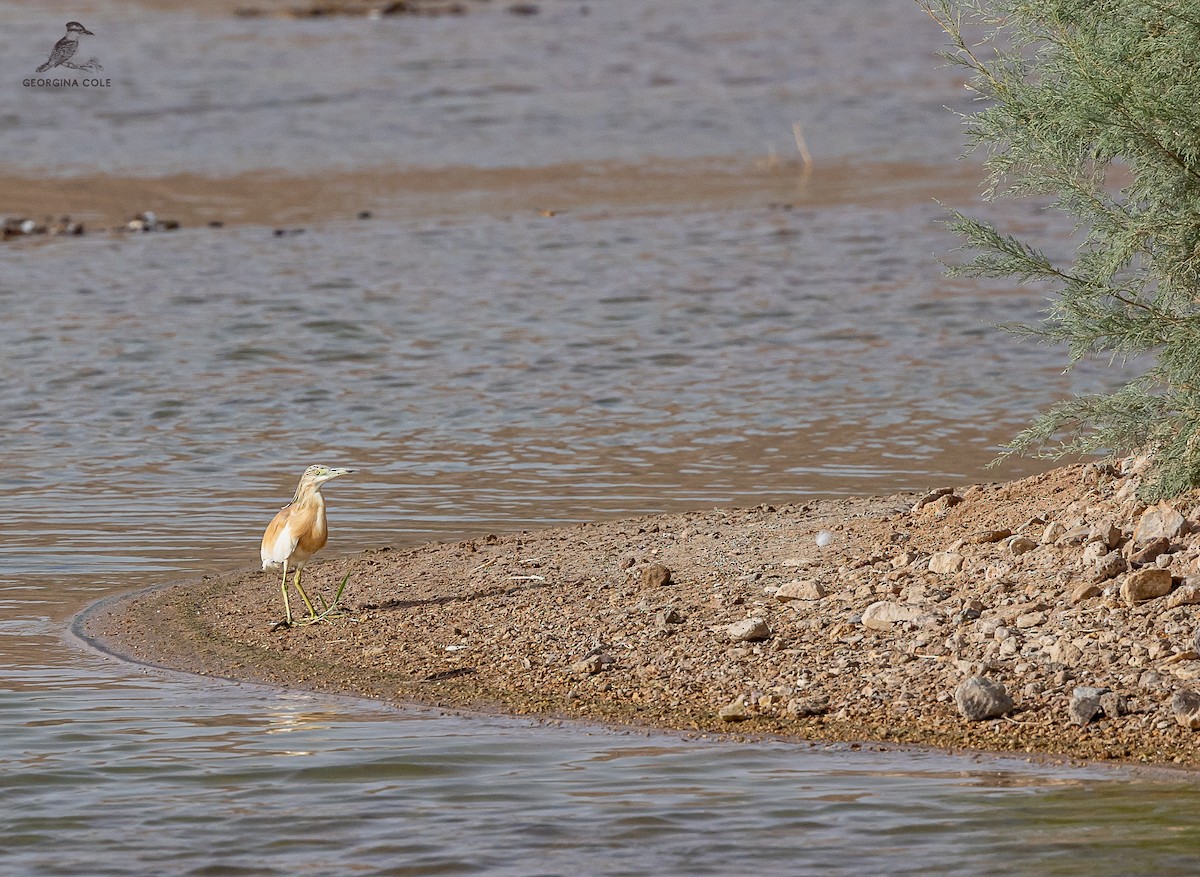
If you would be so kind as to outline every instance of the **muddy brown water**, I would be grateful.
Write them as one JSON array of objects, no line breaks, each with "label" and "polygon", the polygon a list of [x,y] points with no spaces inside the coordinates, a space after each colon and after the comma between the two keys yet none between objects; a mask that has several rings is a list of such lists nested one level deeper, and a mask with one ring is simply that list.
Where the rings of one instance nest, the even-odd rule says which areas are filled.
[{"label": "muddy brown water", "polygon": [[[258,534],[306,464],[319,460],[362,470],[330,488],[333,552],[623,514],[923,487],[1032,472],[1029,460],[984,471],[995,450],[1039,405],[1114,381],[1101,369],[1061,375],[1061,352],[1013,344],[989,324],[1035,317],[1040,291],[946,281],[934,259],[951,248],[934,197],[963,206],[976,201],[972,169],[957,163],[962,85],[931,56],[941,38],[907,2],[730,3],[544,3],[534,17],[479,3],[464,18],[292,20],[233,17],[225,6],[4,3],[0,207],[6,215],[73,212],[93,230],[82,238],[9,241],[0,253],[0,386],[5,494],[0,529],[0,694],[5,744],[0,760],[0,871],[16,874],[565,874],[791,873],[1078,873],[1084,849],[1088,873],[1183,873],[1195,858],[1195,786],[1106,769],[927,753],[724,742],[435,713],[172,675],[115,661],[70,638],[71,618],[96,599],[209,571],[254,565]],[[98,90],[23,86],[70,18],[84,20],[110,85]],[[124,236],[101,231],[144,209],[185,221],[181,232]],[[1036,205],[995,208],[1011,227],[1062,235]],[[805,174],[791,141],[798,120],[816,164]]]}]

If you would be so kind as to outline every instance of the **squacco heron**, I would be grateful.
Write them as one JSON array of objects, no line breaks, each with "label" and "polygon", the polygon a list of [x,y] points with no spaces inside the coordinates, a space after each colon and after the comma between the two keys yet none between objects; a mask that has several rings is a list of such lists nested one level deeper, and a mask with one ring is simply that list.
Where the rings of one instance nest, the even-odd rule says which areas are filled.
[{"label": "squacco heron", "polygon": [[283,566],[281,587],[285,611],[284,625],[290,626],[292,622],[288,591],[288,568],[295,569],[294,583],[309,613],[309,623],[320,617],[301,584],[302,572],[309,558],[326,544],[328,533],[325,502],[320,487],[331,479],[357,471],[349,468],[332,468],[321,465],[311,465],[302,475],[292,500],[277,513],[264,534],[261,545],[261,557],[264,570]]}]

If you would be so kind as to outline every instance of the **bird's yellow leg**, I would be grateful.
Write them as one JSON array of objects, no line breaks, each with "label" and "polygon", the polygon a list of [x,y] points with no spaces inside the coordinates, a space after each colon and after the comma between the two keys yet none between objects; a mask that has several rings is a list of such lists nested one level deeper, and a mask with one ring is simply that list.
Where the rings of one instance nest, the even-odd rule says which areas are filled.
[{"label": "bird's yellow leg", "polygon": [[285,610],[285,626],[291,626],[292,622],[287,584],[288,569],[286,559],[283,564],[283,575],[281,583],[281,588]]},{"label": "bird's yellow leg", "polygon": [[301,583],[302,569],[297,569],[295,576],[295,585],[300,594],[305,605],[309,612],[310,618],[316,618],[317,614],[313,605],[302,587]]}]

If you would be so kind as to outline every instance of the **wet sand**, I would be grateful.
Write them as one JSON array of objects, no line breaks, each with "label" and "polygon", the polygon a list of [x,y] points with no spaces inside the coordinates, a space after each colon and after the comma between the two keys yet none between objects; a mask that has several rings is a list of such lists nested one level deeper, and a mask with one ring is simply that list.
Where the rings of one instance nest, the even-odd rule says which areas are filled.
[{"label": "wet sand", "polygon": [[[131,660],[204,675],[405,702],[683,730],[1022,752],[1139,763],[1197,764],[1200,738],[1176,717],[1171,698],[1200,676],[1200,654],[1193,650],[1194,576],[1200,555],[1194,495],[1172,503],[1188,520],[1173,536],[1147,547],[1136,467],[1124,474],[1100,465],[1077,465],[1009,483],[960,487],[956,491],[670,514],[387,549],[315,564],[308,575],[309,592],[330,596],[343,576],[350,575],[341,618],[313,625],[273,629],[283,607],[274,573],[237,572],[127,596],[102,604],[81,618],[76,630],[93,643]],[[974,722],[961,716],[953,694],[964,678],[981,674],[1004,685],[1016,705],[1003,715]],[[1149,568],[1169,570],[1171,593],[1130,599],[1128,581]],[[1110,690],[1105,712],[1093,710],[1079,724],[1079,686]],[[749,640],[739,640],[735,629],[749,619],[763,622]]]},{"label": "wet sand", "polygon": [[928,204],[933,199],[954,203],[978,198],[979,169],[969,162],[946,167],[902,162],[863,163],[828,162],[806,173],[800,164],[718,157],[705,159],[567,163],[533,168],[333,169],[318,175],[292,175],[256,170],[221,178],[179,173],[160,177],[130,177],[101,174],[55,177],[0,172],[4,216],[35,218],[67,216],[98,228],[117,227],[145,210],[192,227],[219,221],[228,225],[317,223],[353,219],[363,210],[386,219],[473,214],[494,215],[576,212],[594,215],[753,208],[771,204],[813,208],[846,204],[895,208],[906,203]]}]

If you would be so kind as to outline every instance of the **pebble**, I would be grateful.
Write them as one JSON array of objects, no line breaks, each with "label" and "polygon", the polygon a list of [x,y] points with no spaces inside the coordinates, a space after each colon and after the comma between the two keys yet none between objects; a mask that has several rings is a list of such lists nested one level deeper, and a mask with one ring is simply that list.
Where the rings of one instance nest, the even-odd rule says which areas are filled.
[{"label": "pebble", "polygon": [[969,544],[989,544],[999,542],[1012,536],[1012,531],[1008,529],[991,529],[981,531],[971,535],[966,541]]},{"label": "pebble", "polygon": [[655,562],[643,570],[641,576],[641,582],[644,587],[662,587],[672,583],[672,571],[663,565]]},{"label": "pebble", "polygon": [[595,653],[571,664],[568,669],[572,674],[583,676],[596,674],[616,663],[616,659],[609,655],[602,653]]},{"label": "pebble", "polygon": [[1077,604],[1083,601],[1100,595],[1103,591],[1095,584],[1085,583],[1076,586],[1072,591],[1070,597],[1071,604]]},{"label": "pebble", "polygon": [[1024,554],[1038,547],[1038,543],[1027,537],[1019,535],[1011,537],[1007,542],[1008,551],[1015,556]]},{"label": "pebble", "polygon": [[746,720],[750,717],[743,696],[739,696],[735,700],[719,710],[718,714],[720,719],[726,722],[737,722]]},{"label": "pebble", "polygon": [[1172,584],[1172,576],[1168,570],[1156,568],[1145,568],[1131,573],[1127,576],[1120,589],[1121,596],[1127,605],[1132,606],[1144,601],[1166,595],[1170,592]]},{"label": "pebble", "polygon": [[925,495],[914,504],[911,510],[915,512],[945,496],[953,494],[954,488],[939,488],[931,491]]},{"label": "pebble", "polygon": [[770,638],[772,632],[763,618],[752,617],[728,625],[726,629],[730,639],[735,642],[751,642],[762,641]]},{"label": "pebble", "polygon": [[658,612],[655,617],[655,626],[661,629],[666,629],[670,626],[682,623],[683,619],[679,613],[673,608],[669,607]]},{"label": "pebble", "polygon": [[979,721],[1000,716],[1012,710],[1014,705],[1003,684],[982,675],[977,675],[964,680],[954,691],[954,700],[961,715],[971,721]]},{"label": "pebble", "polygon": [[861,624],[870,629],[883,631],[892,629],[896,623],[905,622],[919,622],[925,619],[926,615],[919,607],[887,601],[878,601],[869,605],[862,613]]},{"label": "pebble", "polygon": [[820,583],[810,580],[797,579],[786,583],[778,588],[774,595],[777,600],[781,602],[800,600],[819,600],[827,595],[827,591]]},{"label": "pebble", "polygon": [[829,698],[824,696],[794,699],[788,703],[787,712],[796,717],[807,717],[824,715],[830,711]]}]

